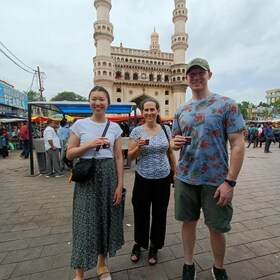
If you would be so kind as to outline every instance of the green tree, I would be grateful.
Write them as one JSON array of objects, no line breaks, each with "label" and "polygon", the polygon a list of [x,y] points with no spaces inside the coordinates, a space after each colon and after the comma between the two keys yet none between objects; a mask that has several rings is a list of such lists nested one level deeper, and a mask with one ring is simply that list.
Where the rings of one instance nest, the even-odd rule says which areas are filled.
[{"label": "green tree", "polygon": [[258,106],[259,107],[266,107],[264,108],[269,107],[271,106],[271,105],[264,102],[260,102]]},{"label": "green tree", "polygon": [[28,102],[39,101],[40,101],[40,93],[36,92],[32,90],[28,91],[30,92],[26,92],[28,98]]},{"label": "green tree", "polygon": [[274,107],[276,112],[280,113],[280,100],[278,100],[273,103],[272,104]]},{"label": "green tree", "polygon": [[280,100],[278,100],[276,101],[272,103],[271,102],[272,110],[272,117],[275,118],[279,118],[280,114]]},{"label": "green tree", "polygon": [[238,105],[242,114],[242,115],[244,119],[244,120],[248,120],[249,118],[248,112],[248,108],[250,104],[250,102],[248,101],[243,101],[240,103],[238,103]]},{"label": "green tree", "polygon": [[63,100],[70,101],[84,101],[88,100],[84,97],[73,92],[69,92],[65,91],[64,92],[58,93],[55,97],[51,98],[50,102],[51,101],[65,101]]},{"label": "green tree", "polygon": [[264,109],[263,114],[262,112],[262,116],[265,118],[263,119],[267,119],[272,116],[272,111],[268,110],[269,109]]}]

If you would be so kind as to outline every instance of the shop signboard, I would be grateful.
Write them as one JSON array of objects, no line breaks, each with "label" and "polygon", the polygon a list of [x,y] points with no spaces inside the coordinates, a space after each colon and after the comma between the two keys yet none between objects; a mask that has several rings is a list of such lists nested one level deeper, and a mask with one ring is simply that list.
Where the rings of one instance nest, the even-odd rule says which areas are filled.
[{"label": "shop signboard", "polygon": [[0,104],[3,105],[9,106],[25,110],[29,109],[28,108],[28,99],[27,94],[23,93],[19,91],[0,82]]}]

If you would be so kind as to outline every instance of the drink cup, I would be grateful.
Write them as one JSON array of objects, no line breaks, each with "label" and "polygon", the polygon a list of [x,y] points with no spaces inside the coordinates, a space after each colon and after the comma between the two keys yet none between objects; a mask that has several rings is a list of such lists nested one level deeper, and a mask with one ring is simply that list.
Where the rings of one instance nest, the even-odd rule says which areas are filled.
[{"label": "drink cup", "polygon": [[104,150],[105,149],[110,147],[110,143],[109,142],[107,143],[102,146]]},{"label": "drink cup", "polygon": [[108,138],[104,137],[99,137],[101,138],[108,141],[104,142],[106,143],[102,145],[102,148],[105,149],[110,147],[110,143]]},{"label": "drink cup", "polygon": [[185,139],[185,145],[190,145],[192,140],[192,137],[190,136],[186,136]]},{"label": "drink cup", "polygon": [[149,143],[150,139],[145,139],[145,145],[149,145]]}]

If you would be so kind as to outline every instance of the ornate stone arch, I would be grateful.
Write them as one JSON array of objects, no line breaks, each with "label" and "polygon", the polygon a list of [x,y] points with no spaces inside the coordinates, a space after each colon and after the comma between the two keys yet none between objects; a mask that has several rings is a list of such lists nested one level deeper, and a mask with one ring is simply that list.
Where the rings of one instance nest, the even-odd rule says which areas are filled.
[{"label": "ornate stone arch", "polygon": [[137,104],[137,108],[141,109],[140,106],[142,101],[148,98],[149,98],[151,97],[145,94],[141,94],[143,95],[137,97],[137,98],[132,99],[131,102],[135,102]]}]

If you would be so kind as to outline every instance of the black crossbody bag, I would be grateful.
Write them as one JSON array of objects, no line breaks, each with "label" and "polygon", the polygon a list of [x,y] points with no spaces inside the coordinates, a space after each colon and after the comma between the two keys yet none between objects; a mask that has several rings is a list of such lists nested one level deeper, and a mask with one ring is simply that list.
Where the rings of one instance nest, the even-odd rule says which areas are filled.
[{"label": "black crossbody bag", "polygon": [[[70,178],[70,182],[72,181],[80,183],[83,182],[87,181],[93,178],[94,177],[95,169],[95,158],[91,158],[93,159],[79,159],[79,160],[74,166],[72,170],[72,173]],[[104,130],[101,137],[105,137],[106,134],[109,126],[110,125],[110,121],[108,121]],[[100,146],[96,148],[97,153],[100,149]]]}]

